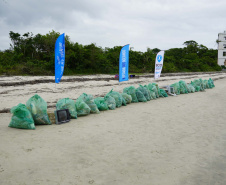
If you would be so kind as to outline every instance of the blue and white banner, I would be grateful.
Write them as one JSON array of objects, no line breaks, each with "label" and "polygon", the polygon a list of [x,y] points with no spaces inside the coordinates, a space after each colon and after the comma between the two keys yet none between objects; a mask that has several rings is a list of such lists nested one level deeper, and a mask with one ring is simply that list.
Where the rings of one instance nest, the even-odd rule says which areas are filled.
[{"label": "blue and white banner", "polygon": [[61,79],[62,75],[63,76],[65,61],[65,40],[64,33],[61,35],[60,35],[56,41],[55,46],[55,83],[59,83]]},{"label": "blue and white banner", "polygon": [[130,44],[126,45],[121,49],[119,60],[119,82],[126,81],[128,81],[129,77],[128,73],[129,69],[129,45]]},{"label": "blue and white banner", "polygon": [[154,78],[156,79],[160,77],[163,65],[164,55],[164,51],[161,51],[157,54],[155,64],[155,69]]}]

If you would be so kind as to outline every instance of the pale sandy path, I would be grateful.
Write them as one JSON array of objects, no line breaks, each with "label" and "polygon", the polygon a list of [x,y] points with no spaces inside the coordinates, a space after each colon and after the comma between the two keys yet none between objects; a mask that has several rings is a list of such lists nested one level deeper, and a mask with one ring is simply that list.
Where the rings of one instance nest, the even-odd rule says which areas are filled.
[{"label": "pale sandy path", "polygon": [[6,127],[11,119],[11,114],[0,114],[0,184],[9,185],[19,184],[24,185],[36,184],[57,185],[84,185],[88,184],[109,185],[220,185],[226,185],[226,113],[226,78],[215,81],[216,88],[200,92],[159,99],[144,103],[136,103],[110,111],[103,112],[97,115],[92,114],[86,117],[79,118],[63,125],[37,126],[35,130],[21,130]]}]

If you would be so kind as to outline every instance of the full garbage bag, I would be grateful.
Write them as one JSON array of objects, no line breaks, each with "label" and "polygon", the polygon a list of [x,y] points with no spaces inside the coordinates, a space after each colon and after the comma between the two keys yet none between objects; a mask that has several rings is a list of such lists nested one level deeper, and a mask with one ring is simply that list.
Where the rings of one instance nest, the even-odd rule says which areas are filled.
[{"label": "full garbage bag", "polygon": [[195,91],[198,92],[200,91],[201,87],[199,86],[195,86]]},{"label": "full garbage bag", "polygon": [[122,105],[125,106],[127,105],[126,101],[122,95]]},{"label": "full garbage bag", "polygon": [[210,88],[208,82],[208,80],[203,80],[204,86],[205,89],[209,89]]},{"label": "full garbage bag", "polygon": [[156,95],[158,99],[160,91],[159,87],[157,83],[152,83],[152,85],[155,85],[157,90],[157,95]]},{"label": "full garbage bag", "polygon": [[122,96],[125,100],[127,105],[128,104],[132,102],[132,96],[127,94],[128,93],[121,93]]},{"label": "full garbage bag", "polygon": [[147,100],[143,94],[139,89],[136,89],[136,95],[139,102],[147,102]]},{"label": "full garbage bag", "polygon": [[161,89],[159,90],[161,97],[168,97],[168,95],[164,89]]},{"label": "full garbage bag", "polygon": [[97,109],[97,105],[94,103],[94,99],[93,96],[89,94],[83,93],[84,94],[80,95],[78,99],[82,99],[90,108],[90,110],[91,108],[90,113],[100,113],[98,107]]},{"label": "full garbage bag", "polygon": [[136,88],[133,86],[129,86],[131,87],[127,87],[123,89],[123,93],[125,93],[129,95],[131,95],[132,99],[132,103],[137,103],[138,101],[136,94]]},{"label": "full garbage bag", "polygon": [[199,80],[201,88],[202,86],[202,90],[203,92],[206,88],[205,89],[205,84],[203,80],[200,78]]},{"label": "full garbage bag", "polygon": [[170,87],[173,87],[174,89],[175,94],[178,95],[180,94],[180,87],[179,82],[177,82],[175,83],[170,85]]},{"label": "full garbage bag", "polygon": [[[148,85],[148,89],[149,89],[153,99],[155,99],[159,97],[157,86],[153,83],[154,84],[150,83]],[[154,96],[153,94],[154,91]]]},{"label": "full garbage bag", "polygon": [[75,103],[77,114],[78,118],[80,116],[84,116],[89,115],[91,110],[89,106],[81,99],[77,99]]},{"label": "full garbage bag", "polygon": [[194,93],[195,92],[195,88],[190,84],[188,84],[188,88],[190,93]]},{"label": "full garbage bag", "polygon": [[111,96],[115,99],[116,105],[117,108],[122,106],[122,97],[120,93],[115,91],[113,91],[113,88],[107,95]]},{"label": "full garbage bag", "polygon": [[100,111],[108,110],[109,109],[108,106],[107,102],[105,101],[104,97],[98,97],[94,99],[94,101]]},{"label": "full garbage bag", "polygon": [[204,91],[204,85],[202,81],[203,80],[197,79],[196,79],[190,83],[195,87],[197,93],[199,91]]},{"label": "full garbage bag", "polygon": [[150,101],[151,100],[148,89],[145,87],[141,85],[138,86],[140,87],[136,88],[141,91],[145,97],[147,101]]},{"label": "full garbage bag", "polygon": [[151,83],[145,86],[149,89],[147,90],[149,90],[151,99],[156,99],[157,98],[156,95],[155,88],[157,91],[156,86],[153,86]]},{"label": "full garbage bag", "polygon": [[211,78],[209,78],[208,83],[210,88],[211,88],[215,87],[214,82]]},{"label": "full garbage bag", "polygon": [[109,110],[112,110],[116,109],[116,104],[115,100],[112,96],[108,95],[107,94],[104,98],[104,99],[108,106]]},{"label": "full garbage bag", "polygon": [[182,94],[188,94],[189,90],[187,86],[187,83],[186,82],[181,80],[180,82],[179,80],[180,92]]},{"label": "full garbage bag", "polygon": [[35,124],[40,125],[50,125],[51,123],[48,116],[47,111],[47,104],[44,99],[43,99],[37,94],[36,94],[30,98],[26,103],[26,106],[31,113],[32,116]]},{"label": "full garbage bag", "polygon": [[152,96],[151,92],[148,87],[149,86],[145,85],[143,86],[147,89],[150,99],[150,100],[154,99]]},{"label": "full garbage bag", "polygon": [[150,91],[151,96],[153,99],[157,99],[156,94],[154,91]]},{"label": "full garbage bag", "polygon": [[68,109],[70,114],[71,118],[73,118],[77,119],[77,113],[76,109],[75,102],[74,100],[68,98],[64,98],[59,100],[58,101],[56,105],[56,109],[59,110],[64,109]]},{"label": "full garbage bag", "polygon": [[25,105],[20,103],[16,106],[13,107],[10,111],[13,115],[9,124],[9,127],[23,129],[35,129],[34,121],[30,112]]}]

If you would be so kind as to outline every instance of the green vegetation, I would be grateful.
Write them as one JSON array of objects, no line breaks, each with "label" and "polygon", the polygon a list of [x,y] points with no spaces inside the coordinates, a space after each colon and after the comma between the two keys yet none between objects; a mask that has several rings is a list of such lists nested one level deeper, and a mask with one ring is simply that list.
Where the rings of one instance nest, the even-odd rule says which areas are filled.
[{"label": "green vegetation", "polygon": [[[21,34],[10,31],[9,36],[11,40],[10,48],[4,51],[0,51],[0,75],[4,74],[9,75],[54,75],[54,64],[55,57],[54,52],[55,42],[60,33],[52,31],[45,35],[38,34],[34,35],[28,32],[22,35]],[[66,58],[64,75],[87,74],[111,74],[118,73],[119,56],[122,46],[116,46],[112,48],[102,48],[93,43],[89,45],[82,45],[76,42],[76,43],[71,42],[69,36],[66,36],[65,41]],[[201,45],[192,40],[184,42],[185,48],[174,48],[165,51],[163,72],[184,72],[207,71],[217,71],[221,70],[221,67],[217,65],[217,50],[209,49],[205,45]],[[156,48],[152,49],[148,48],[146,52],[142,52],[130,50],[129,55],[130,57],[129,62],[130,67],[129,72],[134,73],[154,72],[155,60],[156,55],[160,49]]]}]

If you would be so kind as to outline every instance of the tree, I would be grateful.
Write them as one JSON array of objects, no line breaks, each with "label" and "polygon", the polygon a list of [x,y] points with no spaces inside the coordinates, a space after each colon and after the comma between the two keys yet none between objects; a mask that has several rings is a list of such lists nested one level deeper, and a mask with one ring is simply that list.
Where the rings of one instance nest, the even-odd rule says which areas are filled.
[{"label": "tree", "polygon": [[19,49],[21,42],[21,35],[19,33],[15,33],[12,31],[10,31],[9,36],[12,42],[12,44],[10,44],[12,50],[19,50]]},{"label": "tree", "polygon": [[[29,32],[22,34],[11,31],[8,33],[11,40],[10,50],[0,51],[0,74],[6,73],[7,74],[14,74],[19,75],[23,74],[38,75],[54,75],[55,57],[55,43],[60,34],[60,33],[53,30],[45,35],[39,34],[33,35],[33,33]],[[84,73],[88,74],[103,73],[118,73],[119,67],[119,57],[122,46],[116,46],[112,48],[105,48],[99,47],[94,43],[84,46],[76,42],[76,43],[71,42],[69,36],[65,35],[65,40],[65,70],[64,74],[73,74]],[[165,51],[163,72],[195,71],[205,71],[222,70],[217,64],[217,50],[209,49],[205,46],[201,44],[200,45],[194,40],[184,41],[185,48],[173,48]],[[160,49],[156,48],[147,48],[146,52],[133,51],[130,47],[129,56],[130,65],[129,72],[154,72],[155,64],[155,58]]]},{"label": "tree", "polygon": [[157,48],[153,48],[155,49],[152,49],[152,51],[155,55],[156,54],[161,51],[161,50]]},{"label": "tree", "polygon": [[196,41],[192,40],[188,41],[185,41],[183,44],[183,45],[197,47],[198,45],[198,43]]},{"label": "tree", "polygon": [[192,40],[184,42],[183,46],[184,45],[186,45],[186,48],[184,48],[186,53],[186,54],[191,53],[197,53],[198,51],[198,43],[195,41]]}]

